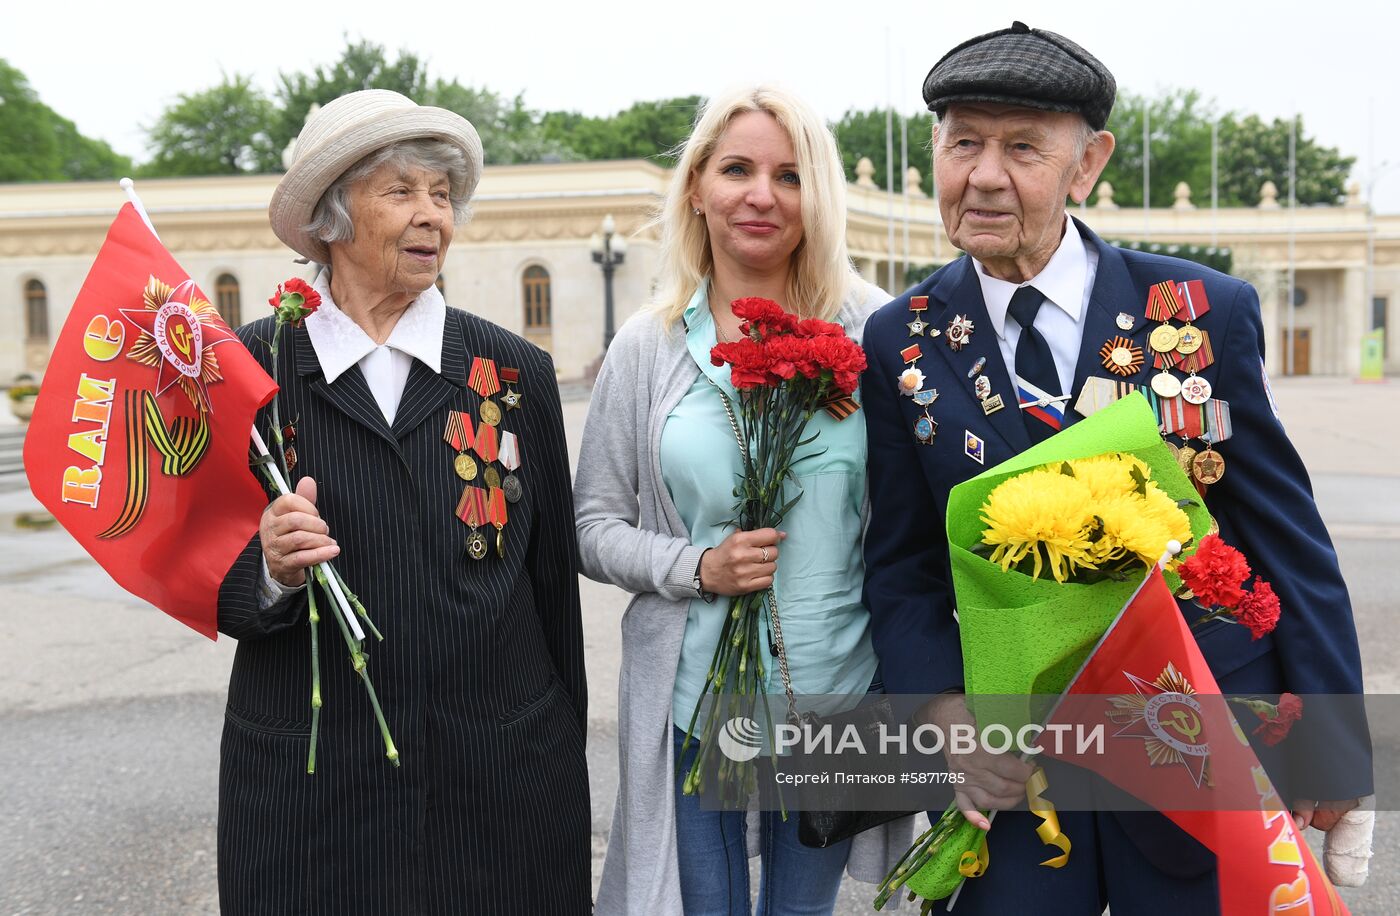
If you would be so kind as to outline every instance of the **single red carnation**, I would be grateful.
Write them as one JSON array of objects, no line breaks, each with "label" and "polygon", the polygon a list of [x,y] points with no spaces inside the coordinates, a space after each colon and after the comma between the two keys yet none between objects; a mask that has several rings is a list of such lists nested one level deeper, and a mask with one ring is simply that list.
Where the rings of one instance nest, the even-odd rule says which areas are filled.
[{"label": "single red carnation", "polygon": [[747,338],[738,341],[715,345],[711,350],[711,362],[717,366],[730,365],[732,385],[739,390],[777,385],[780,381],[770,372],[771,360],[763,345]]},{"label": "single red carnation", "polygon": [[276,293],[269,300],[269,304],[277,311],[279,321],[297,326],[307,316],[315,312],[322,303],[322,298],[310,285],[300,278],[291,278],[278,286]]},{"label": "single red carnation", "polygon": [[1247,560],[1238,550],[1228,545],[1216,535],[1207,535],[1201,542],[1195,553],[1181,564],[1178,571],[1184,583],[1194,594],[1197,602],[1208,609],[1218,607],[1235,608],[1245,596],[1242,585],[1251,573]]},{"label": "single red carnation", "polygon": [[769,359],[769,370],[778,377],[785,380],[791,379],[800,372],[805,378],[814,378],[819,374],[812,354],[811,341],[792,335],[783,335],[767,339],[762,345]]},{"label": "single red carnation", "polygon": [[1291,692],[1282,694],[1276,707],[1272,707],[1272,717],[1266,712],[1258,712],[1262,722],[1253,732],[1268,746],[1275,746],[1287,737],[1294,723],[1300,720],[1302,715],[1302,700]]},{"label": "single red carnation", "polygon": [[1252,638],[1256,640],[1274,630],[1279,620],[1281,612],[1279,599],[1269,583],[1259,577],[1255,577],[1253,590],[1244,596],[1234,611],[1235,618],[1250,629]]}]

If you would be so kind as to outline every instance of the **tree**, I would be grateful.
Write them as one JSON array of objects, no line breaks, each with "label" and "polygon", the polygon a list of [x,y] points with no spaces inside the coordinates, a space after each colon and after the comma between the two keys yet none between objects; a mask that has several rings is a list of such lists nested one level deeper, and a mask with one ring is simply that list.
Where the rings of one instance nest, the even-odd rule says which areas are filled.
[{"label": "tree", "polygon": [[[1204,103],[1196,90],[1172,90],[1154,99],[1127,93],[1121,94],[1107,128],[1114,133],[1118,145],[1101,179],[1113,183],[1115,203],[1125,207],[1142,207],[1143,147],[1143,110],[1149,111],[1151,204],[1158,208],[1172,205],[1176,183],[1186,181],[1198,206],[1208,203],[1211,183],[1211,124],[1217,117],[1212,104]],[[1289,121],[1278,119],[1267,125],[1257,116],[1230,112],[1218,117],[1218,198],[1220,206],[1256,206],[1263,182],[1272,179],[1284,196],[1287,193]],[[1336,148],[1325,147],[1303,133],[1300,120],[1296,149],[1299,204],[1333,204],[1341,201],[1354,158],[1342,156]]]},{"label": "tree", "polygon": [[552,160],[559,161],[580,158],[569,147],[558,141],[547,138],[535,113],[524,106],[523,96],[518,95],[508,103],[491,90],[465,87],[456,81],[447,82],[439,79],[426,94],[424,103],[454,111],[471,122],[481,137],[487,163],[506,164]]},{"label": "tree", "polygon": [[703,96],[691,96],[639,102],[613,116],[591,117],[575,112],[555,111],[544,114],[540,121],[544,138],[567,147],[584,160],[645,158],[666,166],[674,165],[676,158],[674,153],[690,133],[697,111],[704,103]]},{"label": "tree", "polygon": [[300,132],[312,105],[323,105],[349,92],[367,89],[385,89],[395,91],[421,104],[429,89],[426,65],[417,55],[401,50],[396,59],[390,61],[383,46],[364,40],[352,44],[347,37],[347,46],[337,61],[329,66],[317,66],[312,71],[281,74],[276,94],[279,110],[270,130],[271,141],[280,154]]},{"label": "tree", "polygon": [[1121,207],[1141,207],[1143,203],[1143,139],[1144,111],[1149,118],[1150,144],[1150,203],[1157,208],[1173,204],[1175,185],[1183,181],[1189,185],[1197,203],[1209,195],[1211,126],[1215,113],[1212,106],[1203,102],[1197,90],[1172,90],[1152,99],[1126,92],[1120,93],[1106,129],[1114,134],[1117,146],[1099,181],[1110,181],[1114,190],[1114,201]]},{"label": "tree", "polygon": [[233,174],[271,172],[279,168],[281,152],[270,136],[277,112],[271,101],[252,84],[249,77],[235,74],[211,89],[180,96],[174,105],[166,109],[154,126],[147,131],[153,159],[141,168],[141,174],[154,176]]},{"label": "tree", "polygon": [[0,181],[91,180],[115,178],[131,169],[130,159],[116,153],[104,142],[84,137],[72,122],[62,117],[41,102],[22,72],[0,59]]},{"label": "tree", "polygon": [[[1281,200],[1285,201],[1288,190],[1288,153],[1290,125],[1288,120],[1278,119],[1267,125],[1255,114],[1243,118],[1232,114],[1222,122],[1220,129],[1219,169],[1221,202],[1230,201],[1232,205],[1256,206],[1260,199],[1260,190],[1265,180],[1272,180],[1279,190]],[[1344,200],[1346,183],[1356,158],[1342,156],[1336,148],[1320,146],[1316,140],[1305,135],[1300,117],[1296,130],[1295,157],[1296,195],[1299,205],[1336,204]]]},{"label": "tree", "polygon": [[[887,188],[885,163],[886,143],[886,112],[882,109],[862,111],[851,109],[830,126],[836,137],[848,181],[854,182],[856,178],[855,166],[861,157],[869,157],[875,168],[873,179],[878,188]],[[907,118],[908,163],[921,171],[921,186],[927,195],[933,194],[932,170],[929,166],[932,130],[934,121],[932,113],[921,113]],[[893,119],[893,151],[896,164],[900,161],[902,139],[900,117],[897,113]],[[903,193],[903,177],[896,173],[894,186],[896,193]]]}]

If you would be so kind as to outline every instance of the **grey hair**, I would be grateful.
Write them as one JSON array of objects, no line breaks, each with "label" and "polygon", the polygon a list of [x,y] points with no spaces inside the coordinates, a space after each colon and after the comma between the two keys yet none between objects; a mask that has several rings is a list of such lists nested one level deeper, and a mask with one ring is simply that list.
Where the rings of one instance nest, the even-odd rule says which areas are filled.
[{"label": "grey hair", "polygon": [[1075,162],[1079,161],[1089,147],[1097,144],[1101,139],[1100,132],[1093,128],[1087,119],[1081,118],[1075,138]]},{"label": "grey hair", "polygon": [[465,223],[470,215],[467,159],[462,150],[453,144],[440,140],[427,138],[402,141],[379,149],[362,158],[343,173],[326,191],[316,205],[311,220],[303,230],[327,244],[353,241],[354,227],[349,201],[351,187],[385,165],[392,165],[402,170],[417,169],[445,174],[449,182],[449,193],[455,224]]}]

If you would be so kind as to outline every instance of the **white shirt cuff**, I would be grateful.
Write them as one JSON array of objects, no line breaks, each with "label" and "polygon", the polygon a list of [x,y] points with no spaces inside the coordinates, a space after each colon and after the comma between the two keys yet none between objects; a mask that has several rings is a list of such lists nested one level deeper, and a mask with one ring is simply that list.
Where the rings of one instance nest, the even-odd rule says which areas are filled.
[{"label": "white shirt cuff", "polygon": [[262,575],[257,590],[260,609],[266,609],[285,596],[301,590],[305,585],[293,587],[284,585],[272,576],[265,557],[262,558]]}]

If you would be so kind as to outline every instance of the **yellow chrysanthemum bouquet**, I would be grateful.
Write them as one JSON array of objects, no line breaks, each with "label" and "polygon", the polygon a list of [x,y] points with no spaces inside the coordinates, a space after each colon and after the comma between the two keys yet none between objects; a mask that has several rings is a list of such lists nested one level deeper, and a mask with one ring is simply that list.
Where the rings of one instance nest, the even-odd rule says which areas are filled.
[{"label": "yellow chrysanthemum bouquet", "polygon": [[[1044,704],[1031,698],[1061,695],[1171,541],[1188,550],[1209,532],[1211,521],[1195,490],[1160,435],[1152,408],[1136,393],[1070,427],[1046,441],[954,488],[949,496],[947,530],[969,706],[981,728],[995,722],[1016,730],[1038,720]],[[902,889],[928,902],[950,896],[961,882],[988,869],[984,836],[952,806],[918,841],[881,886],[876,908]],[[1038,794],[1045,786],[1035,778],[1027,789],[1031,810],[1046,819],[1045,836],[1055,836],[1061,864],[1068,859],[1070,844],[1053,824],[1054,808]]]}]

